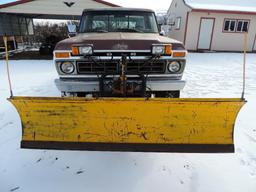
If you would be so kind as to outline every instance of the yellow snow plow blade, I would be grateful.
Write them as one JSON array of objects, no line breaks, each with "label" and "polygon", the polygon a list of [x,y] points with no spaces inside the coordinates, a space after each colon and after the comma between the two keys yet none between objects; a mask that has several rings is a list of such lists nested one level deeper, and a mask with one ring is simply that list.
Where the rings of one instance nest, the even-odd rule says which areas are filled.
[{"label": "yellow snow plow blade", "polygon": [[21,97],[14,97],[9,99],[15,106],[21,118],[22,124],[22,139],[21,148],[46,149],[83,150],[112,151],[130,151],[153,152],[186,152],[207,153],[234,152],[233,134],[235,121],[238,113],[246,101],[239,99],[155,99],[131,98],[119,99],[121,98],[103,99],[67,98],[49,98]]}]

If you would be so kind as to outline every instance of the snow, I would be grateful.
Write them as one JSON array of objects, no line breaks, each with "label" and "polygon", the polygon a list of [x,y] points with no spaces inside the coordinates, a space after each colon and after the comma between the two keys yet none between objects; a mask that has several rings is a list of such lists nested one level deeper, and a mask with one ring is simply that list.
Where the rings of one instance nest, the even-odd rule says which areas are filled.
[{"label": "snow", "polygon": [[[250,192],[256,192],[256,128],[255,117],[256,95],[256,55],[248,53],[247,74],[247,85],[246,97],[248,102],[239,114],[235,130],[235,138],[236,154],[206,154],[144,153],[94,152],[31,150],[20,149],[19,144],[21,136],[21,126],[18,114],[15,109],[6,99],[9,95],[4,61],[0,61],[0,171],[0,192],[16,191],[21,192],[68,192],[72,191],[81,192],[87,191],[92,192],[99,192],[103,191],[110,192],[127,192],[136,191],[145,192],[168,191],[201,192],[239,192],[243,191]],[[182,97],[241,97],[241,84],[243,55],[238,53],[190,53],[184,78],[187,80],[187,85],[182,93]],[[52,61],[26,61],[10,61],[10,68],[12,76],[14,95],[39,96],[56,96],[60,95],[53,82],[57,75]]]},{"label": "snow", "polygon": [[228,11],[248,12],[255,12],[256,14],[256,0],[185,0],[186,4],[195,9],[217,10]]}]

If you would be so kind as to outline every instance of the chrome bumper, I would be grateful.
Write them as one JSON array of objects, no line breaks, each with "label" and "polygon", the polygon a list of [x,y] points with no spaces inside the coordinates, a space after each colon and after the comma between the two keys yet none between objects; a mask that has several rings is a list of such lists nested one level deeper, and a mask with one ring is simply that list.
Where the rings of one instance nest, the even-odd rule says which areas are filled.
[{"label": "chrome bumper", "polygon": [[[95,80],[90,80],[82,79],[84,80],[76,79],[57,79],[56,78],[55,83],[59,91],[64,92],[71,92],[69,93],[76,92],[87,92],[91,93],[95,92],[99,92],[99,81]],[[186,83],[185,81],[181,80],[160,79],[159,79],[148,79],[146,85],[147,83],[147,91],[175,91],[182,90],[184,87]]]}]

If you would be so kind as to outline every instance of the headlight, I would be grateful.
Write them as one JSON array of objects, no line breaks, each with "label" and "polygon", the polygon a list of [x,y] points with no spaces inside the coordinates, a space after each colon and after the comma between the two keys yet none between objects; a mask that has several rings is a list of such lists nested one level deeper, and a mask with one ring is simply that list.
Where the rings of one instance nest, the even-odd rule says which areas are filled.
[{"label": "headlight", "polygon": [[171,55],[172,53],[172,45],[170,44],[166,44],[168,45],[153,45],[152,48],[152,54],[155,55]]},{"label": "headlight", "polygon": [[169,63],[168,68],[169,72],[174,73],[178,73],[176,72],[180,71],[181,67],[181,64],[177,61],[171,61],[173,62]]},{"label": "headlight", "polygon": [[79,53],[82,55],[92,55],[93,53],[93,51],[92,46],[86,46],[82,47],[79,47]]},{"label": "headlight", "polygon": [[74,64],[71,62],[63,62],[60,66],[61,71],[66,74],[72,74],[74,72],[75,68]]},{"label": "headlight", "polygon": [[154,45],[152,48],[152,54],[157,55],[163,55],[165,52],[165,46],[163,45]]}]

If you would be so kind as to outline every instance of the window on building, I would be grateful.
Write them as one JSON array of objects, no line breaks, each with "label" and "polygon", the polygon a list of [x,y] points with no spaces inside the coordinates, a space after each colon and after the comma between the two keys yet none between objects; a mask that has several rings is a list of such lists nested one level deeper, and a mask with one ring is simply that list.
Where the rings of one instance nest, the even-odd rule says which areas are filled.
[{"label": "window on building", "polygon": [[223,31],[226,32],[247,32],[249,27],[249,21],[247,20],[241,20],[229,19],[225,19],[224,22],[224,27]]},{"label": "window on building", "polygon": [[181,17],[177,17],[176,20],[176,30],[179,30],[181,27]]},{"label": "window on building", "polygon": [[236,24],[236,20],[225,20],[224,25],[224,31],[229,32],[235,32],[236,28],[235,30]]},{"label": "window on building", "polygon": [[247,32],[248,31],[249,21],[242,20],[238,20],[237,27],[237,32]]}]

